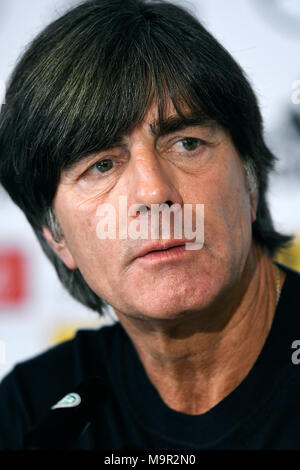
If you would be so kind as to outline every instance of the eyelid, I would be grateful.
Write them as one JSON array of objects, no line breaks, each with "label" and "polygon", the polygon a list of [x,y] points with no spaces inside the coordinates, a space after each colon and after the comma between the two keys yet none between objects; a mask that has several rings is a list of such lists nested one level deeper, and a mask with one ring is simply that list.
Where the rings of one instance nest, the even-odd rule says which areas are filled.
[{"label": "eyelid", "polygon": [[[122,160],[122,162],[128,158],[123,157],[125,156],[106,154],[108,155],[103,155],[103,157],[99,157],[95,160],[93,164],[89,165],[81,174],[80,177],[83,177],[88,174],[91,170],[95,169],[96,165],[101,162],[107,160],[111,160],[114,162],[114,166],[108,171],[103,173],[102,176],[109,175],[117,165],[118,161],[115,160]],[[99,175],[101,175],[100,171],[99,173],[98,171]]]},{"label": "eyelid", "polygon": [[[183,142],[187,140],[197,141],[199,145],[212,145],[211,143],[205,140],[198,137],[184,136],[185,137],[180,136],[182,137],[176,137],[169,142],[169,146],[170,150],[177,144],[181,142]],[[196,148],[195,150],[197,150]]]},{"label": "eyelid", "polygon": [[[183,129],[179,132],[170,133],[170,134],[162,136],[157,139],[157,143],[158,147],[163,146],[167,144],[171,144],[181,140],[188,139],[195,139],[199,140],[202,144],[212,144],[213,136],[211,135],[211,131],[207,128],[201,128],[200,130],[195,126],[190,126]],[[201,133],[203,135],[196,135]]]},{"label": "eyelid", "polygon": [[[96,169],[96,165],[101,162],[106,160],[110,160],[114,161],[113,158],[109,157],[102,157],[104,158],[97,159],[97,161],[95,162],[86,169],[83,173],[83,175],[84,175],[91,171],[91,170]],[[108,174],[112,169],[107,172]],[[100,172],[99,173],[100,175]]]},{"label": "eyelid", "polygon": [[182,137],[178,139],[178,140],[173,143],[175,143],[187,140],[192,140],[197,141],[204,144],[205,143],[207,143],[207,141],[205,141],[205,140],[198,137],[194,137],[188,136],[186,137]]},{"label": "eyelid", "polygon": [[125,159],[128,157],[128,153],[124,145],[119,145],[121,146],[112,147],[107,149],[103,149],[96,153],[87,157],[87,160],[86,165],[83,166],[83,170],[82,173],[84,173],[93,167],[99,162],[108,159]]}]

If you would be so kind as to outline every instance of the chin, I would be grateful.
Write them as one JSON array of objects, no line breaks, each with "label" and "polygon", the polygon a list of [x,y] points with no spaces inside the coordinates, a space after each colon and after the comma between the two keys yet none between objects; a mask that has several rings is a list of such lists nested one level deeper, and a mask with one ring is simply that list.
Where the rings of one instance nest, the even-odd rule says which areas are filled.
[{"label": "chin", "polygon": [[213,296],[209,295],[209,291],[203,292],[199,289],[196,293],[194,288],[193,292],[189,293],[181,294],[178,292],[168,295],[160,295],[156,292],[151,298],[140,296],[139,299],[135,299],[134,308],[128,310],[128,316],[151,320],[165,320],[167,321],[191,318],[202,313],[200,311],[205,311],[213,301]]},{"label": "chin", "polygon": [[[167,272],[163,275],[154,277],[150,280],[135,277],[128,282],[123,283],[121,292],[119,291],[118,299],[123,301],[118,310],[131,317],[158,320],[172,320],[182,318],[188,318],[203,313],[213,305],[220,296],[226,287],[226,277],[221,269],[213,269],[209,270],[202,265],[202,269],[198,267],[193,269],[178,271],[175,275],[171,272]],[[133,285],[138,286],[138,289],[132,289]]]}]

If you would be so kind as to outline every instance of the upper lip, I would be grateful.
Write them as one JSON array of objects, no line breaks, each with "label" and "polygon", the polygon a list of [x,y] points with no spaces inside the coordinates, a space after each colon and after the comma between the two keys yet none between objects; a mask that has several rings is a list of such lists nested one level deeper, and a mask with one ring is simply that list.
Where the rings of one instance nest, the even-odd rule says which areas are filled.
[{"label": "upper lip", "polygon": [[185,245],[186,242],[182,240],[165,240],[167,241],[161,240],[163,241],[158,241],[154,243],[149,244],[145,246],[140,250],[136,256],[136,258],[141,257],[146,255],[150,252],[155,251],[165,250],[172,247],[181,246]]}]

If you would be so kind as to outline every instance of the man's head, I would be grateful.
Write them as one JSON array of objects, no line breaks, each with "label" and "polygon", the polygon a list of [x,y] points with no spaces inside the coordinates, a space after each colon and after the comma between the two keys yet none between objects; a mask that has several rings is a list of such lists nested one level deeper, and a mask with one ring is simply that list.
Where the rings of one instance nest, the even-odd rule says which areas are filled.
[{"label": "man's head", "polygon": [[[270,256],[289,239],[275,231],[266,202],[268,175],[275,161],[263,140],[261,115],[254,95],[241,69],[216,40],[188,13],[180,8],[165,2],[134,0],[92,0],[83,3],[46,28],[28,49],[12,76],[0,120],[0,180],[13,199],[24,211],[47,255],[54,264],[61,280],[73,296],[90,307],[100,312],[103,305],[101,297],[118,309],[131,309],[137,313],[148,308],[147,290],[159,292],[154,310],[166,309],[172,297],[175,306],[180,296],[187,299],[202,279],[207,294],[206,299],[192,296],[189,307],[208,301],[222,289],[222,276],[229,279],[235,269],[237,274],[245,263],[252,237]],[[158,273],[144,268],[131,259],[137,252],[140,243],[117,240],[100,241],[96,235],[96,211],[99,204],[110,202],[116,206],[120,195],[126,195],[130,201],[148,206],[152,203],[203,203],[205,207],[205,247],[181,265],[166,267]],[[108,165],[109,157],[116,163],[115,168],[99,186],[99,160],[105,158]],[[185,137],[197,147],[187,163],[182,154],[192,152],[182,147]]]}]

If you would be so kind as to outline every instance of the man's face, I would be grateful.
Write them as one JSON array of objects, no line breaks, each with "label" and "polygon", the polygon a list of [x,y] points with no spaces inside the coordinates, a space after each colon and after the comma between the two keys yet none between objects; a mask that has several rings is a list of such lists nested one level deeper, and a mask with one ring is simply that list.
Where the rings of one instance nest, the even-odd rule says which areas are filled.
[{"label": "man's face", "polygon": [[[54,207],[64,235],[64,240],[55,246],[56,251],[70,269],[78,268],[93,291],[114,308],[118,312],[133,316],[157,319],[171,319],[190,311],[202,310],[212,305],[222,292],[231,287],[238,281],[245,267],[251,243],[251,222],[255,219],[256,201],[247,191],[244,172],[241,160],[228,134],[217,126],[211,124],[191,125],[187,127],[172,126],[172,117],[163,132],[153,131],[157,117],[157,108],[153,105],[146,114],[144,120],[113,147],[90,156],[63,173],[54,202]],[[121,195],[127,197],[127,205],[138,204],[151,208],[151,204],[176,203],[183,208],[185,204],[204,204],[204,245],[202,249],[189,251],[182,249],[170,256],[142,257],[137,257],[141,250],[162,240],[119,238],[117,233],[116,239],[101,239],[97,236],[98,208],[105,203],[113,206],[119,220],[119,203]],[[176,116],[175,110],[170,106],[169,117]],[[140,216],[138,215],[128,217],[128,224]]]}]

